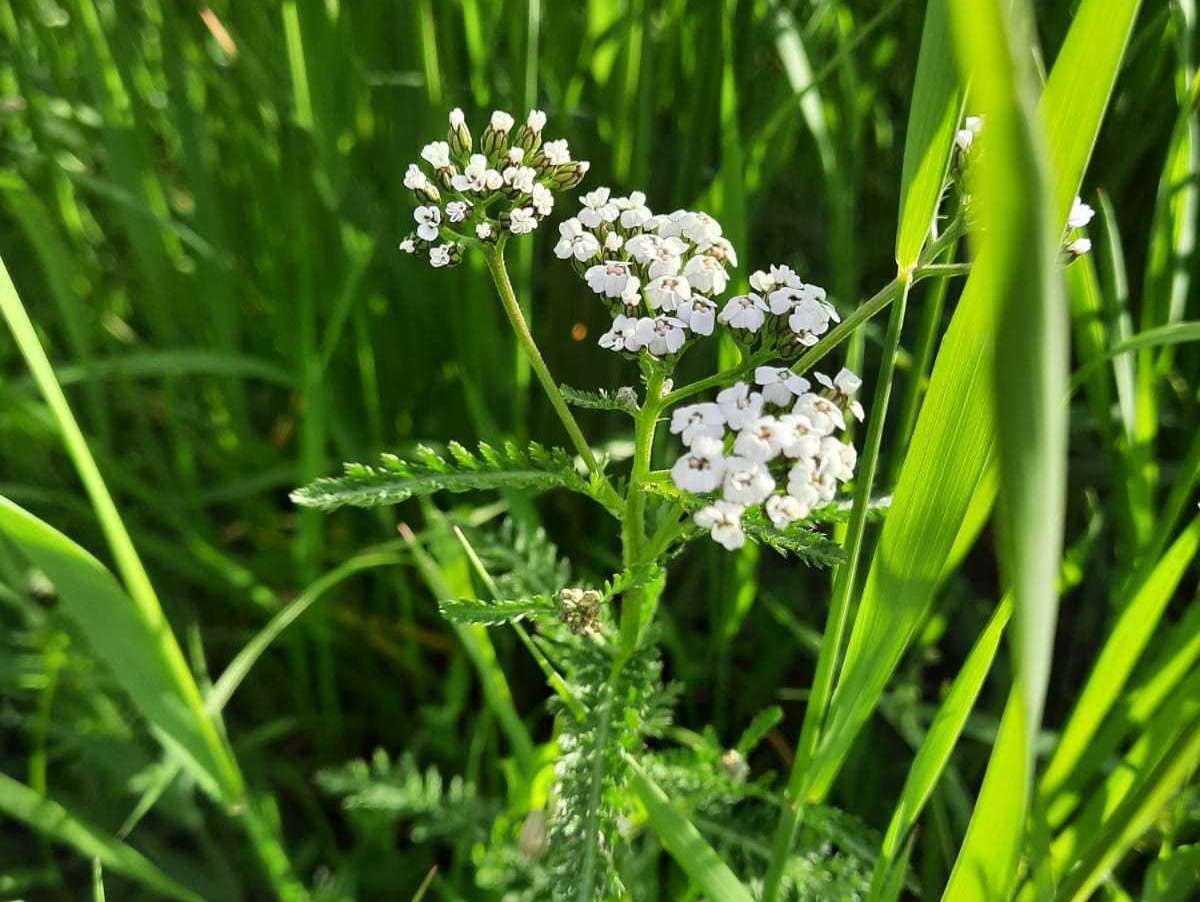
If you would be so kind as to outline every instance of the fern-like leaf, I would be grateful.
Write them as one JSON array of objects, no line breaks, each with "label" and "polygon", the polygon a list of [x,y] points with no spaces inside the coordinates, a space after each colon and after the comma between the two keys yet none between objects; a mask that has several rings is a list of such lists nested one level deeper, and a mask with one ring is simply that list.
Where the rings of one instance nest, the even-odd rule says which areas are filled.
[{"label": "fern-like leaf", "polygon": [[557,607],[552,599],[544,595],[536,595],[528,597],[515,599],[501,599],[485,601],[476,599],[449,599],[439,601],[439,609],[442,615],[451,622],[481,624],[490,626],[510,623],[539,614],[551,614],[557,612]]},{"label": "fern-like leaf", "polygon": [[524,447],[508,442],[498,448],[480,442],[477,454],[452,441],[446,457],[425,446],[419,446],[410,461],[391,454],[384,454],[377,465],[347,463],[343,476],[321,478],[291,493],[291,500],[300,506],[331,510],[345,506],[372,507],[396,504],[415,496],[432,494],[439,491],[458,492],[505,488],[544,489],[563,488],[597,498],[592,482],[577,471],[572,457],[562,448],[547,448],[534,441]]},{"label": "fern-like leaf", "polygon": [[579,389],[563,384],[559,388],[566,402],[573,406],[585,409],[609,410],[622,412],[635,416],[638,410],[636,397],[631,390],[619,390],[613,394],[604,389],[594,391]]}]

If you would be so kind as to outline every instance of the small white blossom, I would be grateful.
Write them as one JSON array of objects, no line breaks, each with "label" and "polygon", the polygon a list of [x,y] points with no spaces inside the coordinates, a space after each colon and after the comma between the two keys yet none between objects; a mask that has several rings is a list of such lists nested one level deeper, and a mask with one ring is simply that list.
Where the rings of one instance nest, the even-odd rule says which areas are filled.
[{"label": "small white blossom", "polygon": [[853,445],[843,442],[832,436],[827,436],[821,440],[820,453],[820,471],[822,476],[831,476],[838,481],[845,482],[852,478],[857,460],[857,453]]},{"label": "small white blossom", "polygon": [[793,408],[792,412],[807,418],[815,432],[823,436],[830,435],[836,430],[844,431],[846,427],[843,415],[839,407],[828,399],[816,394],[808,393],[800,397]]},{"label": "small white blossom", "polygon": [[584,226],[591,228],[598,228],[604,223],[610,223],[616,221],[619,215],[619,211],[615,204],[610,202],[610,189],[606,187],[600,187],[582,196],[582,208],[578,215],[579,219]]},{"label": "small white blossom", "polygon": [[464,201],[453,201],[447,204],[446,209],[447,219],[452,223],[459,223],[465,220],[469,214],[472,205]]},{"label": "small white blossom", "polygon": [[616,198],[612,201],[620,211],[619,222],[624,229],[642,228],[653,215],[650,209],[645,206],[646,197],[644,193],[639,191],[633,191],[628,198]]},{"label": "small white blossom", "polygon": [[799,338],[802,344],[808,346],[816,344],[819,336],[828,330],[831,319],[836,319],[836,313],[830,305],[811,299],[805,299],[796,304],[789,315],[788,322],[790,328]]},{"label": "small white blossom", "polygon": [[505,133],[511,130],[515,121],[511,114],[500,110],[492,112],[490,120],[490,124],[493,131],[500,133]]},{"label": "small white blossom", "polygon": [[783,530],[806,515],[806,511],[797,499],[789,495],[772,495],[765,503],[765,511],[776,529]]},{"label": "small white blossom", "polygon": [[465,125],[465,116],[461,108],[455,107],[449,114],[449,124],[451,129],[457,129]]},{"label": "small white blossom", "polygon": [[736,252],[731,243],[725,237],[719,237],[698,246],[698,252],[735,267],[739,264]]},{"label": "small white blossom", "polygon": [[734,454],[749,460],[764,463],[769,462],[780,454],[785,438],[783,429],[775,417],[768,415],[756,418],[739,431],[733,447]]},{"label": "small white blossom", "polygon": [[635,339],[653,355],[660,357],[677,352],[687,340],[683,322],[675,317],[661,315],[654,318],[639,318]]},{"label": "small white blossom", "polygon": [[600,249],[600,245],[594,234],[583,229],[582,225],[577,218],[571,218],[559,224],[560,239],[554,249],[555,255],[561,259],[567,259],[573,256],[580,262],[585,262],[598,254]]},{"label": "small white blossom", "polygon": [[483,222],[475,225],[475,232],[478,238],[482,240],[490,239],[493,235],[493,228],[491,224],[487,222]]},{"label": "small white blossom", "polygon": [[1083,202],[1079,196],[1075,196],[1068,220],[1068,229],[1072,230],[1084,228],[1090,223],[1094,216],[1094,211],[1091,206]]},{"label": "small white blossom", "polygon": [[697,295],[679,305],[678,316],[690,330],[699,335],[707,336],[712,335],[715,327],[716,313],[716,304],[711,300]]},{"label": "small white blossom", "polygon": [[[768,296],[768,300],[772,313],[779,315],[786,314],[802,305],[815,303],[823,305],[826,300],[826,292],[818,286],[806,284],[790,277],[795,275],[788,270],[789,276],[788,280],[771,291]],[[786,266],[779,269],[787,270]]]},{"label": "small white blossom", "polygon": [[[682,264],[682,254],[687,250],[687,246],[679,239],[671,237],[666,239],[659,239],[655,245],[649,263],[648,275],[652,278],[668,275],[677,275],[680,271]],[[697,287],[695,282],[691,281],[692,287]]]},{"label": "small white blossom", "polygon": [[535,134],[540,134],[544,128],[547,121],[547,114],[543,111],[534,109],[529,112],[527,117],[526,124],[527,128]]},{"label": "small white blossom", "polygon": [[624,244],[624,240],[621,235],[614,231],[609,233],[605,238],[604,243],[605,250],[610,253],[615,253],[621,250]]},{"label": "small white blossom", "polygon": [[646,286],[646,293],[649,304],[652,309],[661,309],[669,312],[678,309],[679,305],[692,297],[691,288],[687,279],[682,276],[667,276],[663,275],[652,279]]},{"label": "small white blossom", "polygon": [[819,454],[821,437],[813,428],[811,422],[807,417],[794,413],[787,413],[778,417],[782,452],[784,456],[793,459],[811,458]]},{"label": "small white blossom", "polygon": [[692,257],[685,266],[683,271],[694,288],[701,292],[719,295],[725,291],[728,281],[728,276],[726,271],[719,261],[712,257],[703,255]]},{"label": "small white blossom", "polygon": [[638,351],[643,346],[637,340],[636,335],[638,322],[637,318],[623,315],[619,315],[614,319],[611,329],[599,338],[599,347],[615,351]]},{"label": "small white blossom", "polygon": [[503,178],[499,172],[488,167],[487,157],[481,154],[474,154],[470,158],[463,172],[452,177],[451,181],[454,189],[460,192],[473,192],[478,193],[497,190],[503,186]]},{"label": "small white blossom", "polygon": [[568,143],[564,138],[559,140],[549,141],[542,145],[542,151],[547,162],[551,165],[563,165],[570,162],[570,153]]},{"label": "small white blossom", "polygon": [[522,147],[515,146],[508,149],[506,156],[508,162],[514,166],[518,166],[524,161],[525,151]]},{"label": "small white blossom", "polygon": [[702,212],[692,212],[682,220],[681,225],[682,235],[698,245],[703,245],[714,241],[722,236],[722,229],[719,223],[709,214]]},{"label": "small white blossom", "polygon": [[973,145],[975,139],[982,130],[983,124],[983,119],[979,116],[969,116],[965,118],[964,127],[958,130],[955,135],[955,143],[962,152],[968,151]]},{"label": "small white blossom", "polygon": [[436,141],[424,146],[420,154],[434,169],[441,170],[451,168],[449,143],[442,141]]},{"label": "small white blossom", "polygon": [[671,470],[671,477],[674,484],[685,491],[697,494],[703,494],[714,491],[722,484],[725,470],[725,460],[721,453],[721,446],[718,439],[700,439],[690,451],[677,459]]},{"label": "small white blossom", "polygon": [[1069,255],[1074,259],[1090,252],[1092,244],[1089,238],[1078,238],[1067,245],[1066,250]]},{"label": "small white blossom", "polygon": [[820,472],[818,462],[812,458],[802,458],[789,471],[788,478],[787,493],[799,503],[803,511],[802,516],[806,518],[812,509],[832,500],[836,493],[836,482],[833,477]]},{"label": "small white blossom", "polygon": [[538,215],[544,217],[549,215],[552,211],[554,204],[554,196],[552,191],[540,183],[533,184],[531,200],[533,207],[537,211]]},{"label": "small white blossom", "polygon": [[432,188],[432,184],[426,174],[415,164],[409,164],[406,171],[404,179],[404,186],[410,190],[417,191],[426,191]]},{"label": "small white blossom", "polygon": [[524,194],[532,193],[537,173],[533,168],[524,166],[509,166],[502,173],[503,182],[518,192]]},{"label": "small white blossom", "polygon": [[433,247],[430,251],[429,258],[430,263],[435,269],[449,265],[451,261],[451,253],[453,246],[448,243]]},{"label": "small white blossom", "polygon": [[415,253],[415,243],[411,236],[402,240],[399,244],[399,250],[405,253],[411,254]]},{"label": "small white blossom", "polygon": [[759,295],[751,293],[734,297],[727,302],[718,317],[718,321],[736,329],[744,329],[753,333],[758,331],[764,325],[767,308],[767,304]]},{"label": "small white blossom", "polygon": [[775,482],[764,464],[738,455],[726,457],[722,485],[723,498],[727,501],[745,505],[752,505],[762,503],[775,490]]},{"label": "small white blossom", "polygon": [[719,392],[716,399],[727,424],[734,430],[740,430],[761,415],[763,400],[763,396],[756,392],[750,392],[748,384],[744,382],[739,382]]},{"label": "small white blossom", "polygon": [[414,218],[417,224],[417,236],[426,241],[434,241],[440,236],[441,212],[437,206],[429,206],[418,206],[414,212]]},{"label": "small white blossom", "polygon": [[585,271],[585,278],[589,287],[596,293],[612,298],[625,297],[631,283],[636,291],[640,281],[632,273],[630,264],[622,261],[610,261],[592,266]]},{"label": "small white blossom", "polygon": [[684,444],[689,446],[700,437],[719,439],[723,436],[725,421],[719,405],[711,402],[704,402],[677,408],[673,411],[669,429],[672,434],[679,434]]},{"label": "small white blossom", "polygon": [[793,398],[807,392],[811,386],[809,382],[786,367],[760,366],[755,369],[754,377],[755,383],[761,386],[764,402],[779,406],[786,406],[792,403]]},{"label": "small white blossom", "polygon": [[537,226],[537,220],[532,208],[527,207],[513,209],[510,214],[509,227],[510,232],[515,235],[521,235],[533,232]]},{"label": "small white blossom", "polygon": [[718,501],[697,511],[693,518],[695,523],[702,528],[709,530],[712,538],[728,550],[734,550],[743,546],[745,542],[745,534],[741,527],[741,517],[744,510],[743,506],[725,501]]}]

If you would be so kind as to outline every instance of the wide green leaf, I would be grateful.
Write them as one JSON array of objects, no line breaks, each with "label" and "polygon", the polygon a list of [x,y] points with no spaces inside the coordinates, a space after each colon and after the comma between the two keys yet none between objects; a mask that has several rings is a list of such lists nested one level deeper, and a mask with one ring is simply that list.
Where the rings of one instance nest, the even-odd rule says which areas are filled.
[{"label": "wide green leaf", "polygon": [[240,800],[242,789],[240,772],[212,717],[205,710],[202,697],[166,619],[153,621],[146,617],[107,569],[87,551],[44,522],[8,500],[0,496],[0,530],[52,583],[65,612],[76,622],[95,653],[104,662],[162,743],[177,754],[200,784],[213,795],[232,804]]}]

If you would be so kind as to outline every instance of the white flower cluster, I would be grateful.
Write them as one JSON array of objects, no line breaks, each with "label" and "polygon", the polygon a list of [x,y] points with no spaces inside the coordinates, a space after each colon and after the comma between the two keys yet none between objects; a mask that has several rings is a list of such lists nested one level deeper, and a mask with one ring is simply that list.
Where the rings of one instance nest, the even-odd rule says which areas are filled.
[{"label": "white flower cluster", "polygon": [[[613,326],[600,337],[599,346],[618,352],[635,353],[644,350],[656,358],[677,354],[692,337],[712,335],[718,324],[736,331],[742,339],[777,337],[790,330],[790,339],[802,345],[812,345],[838,316],[821,288],[806,284],[786,266],[772,266],[769,272],[757,272],[749,279],[756,293],[734,297],[718,309],[718,300],[731,281],[726,266],[737,267],[737,253],[714,218],[705,213],[679,209],[669,214],[654,214],[646,205],[646,194],[636,191],[625,197],[614,196],[609,188],[603,186],[583,196],[579,213],[559,225],[560,238],[554,249],[558,258],[571,261],[592,291],[607,303],[613,316]],[[763,330],[773,314],[788,329]]]},{"label": "white flower cluster", "polygon": [[845,413],[863,420],[862,404],[852,398],[862,381],[844,367],[832,380],[823,374],[814,374],[821,388],[814,391],[810,382],[785,367],[759,366],[753,375],[757,390],[741,381],[718,393],[716,400],[675,409],[669,427],[688,448],[671,469],[671,478],[679,488],[692,494],[716,496],[694,514],[694,522],[728,550],[744,545],[743,515],[760,504],[774,528],[783,530],[834,499],[838,485],[852,478],[857,460],[855,448],[837,436],[846,430]]},{"label": "white flower cluster", "polygon": [[[1067,227],[1067,233],[1084,228],[1090,223],[1094,216],[1094,211],[1091,206],[1083,202],[1080,196],[1075,196],[1068,218]],[[1080,237],[1066,241],[1065,248],[1066,255],[1072,260],[1091,251],[1091,240],[1085,237]]]},{"label": "white flower cluster", "polygon": [[433,178],[418,163],[409,164],[403,184],[415,193],[420,204],[413,213],[417,228],[400,243],[401,251],[426,256],[433,267],[452,265],[460,260],[463,240],[498,241],[503,234],[521,235],[530,233],[554,208],[554,192],[576,187],[590,166],[586,161],[572,161],[566,140],[543,141],[542,134],[547,118],[543,111],[531,110],[525,123],[514,130],[515,120],[508,112],[494,111],[476,149],[460,108],[450,112],[448,140],[427,143],[420,155],[433,171]]}]

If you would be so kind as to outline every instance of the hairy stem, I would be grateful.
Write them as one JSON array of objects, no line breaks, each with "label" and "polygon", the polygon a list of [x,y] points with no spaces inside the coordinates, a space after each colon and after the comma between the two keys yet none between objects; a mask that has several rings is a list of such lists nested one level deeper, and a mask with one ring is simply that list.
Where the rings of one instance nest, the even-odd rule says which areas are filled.
[{"label": "hairy stem", "polygon": [[578,453],[583,460],[590,474],[600,482],[609,501],[620,504],[620,498],[603,472],[592,450],[561,393],[542,356],[518,302],[507,271],[502,247],[497,245],[484,248],[485,258],[503,307],[515,334],[526,354],[533,370]]}]

